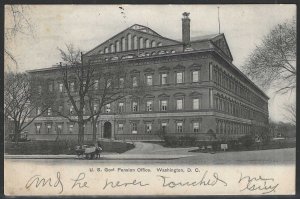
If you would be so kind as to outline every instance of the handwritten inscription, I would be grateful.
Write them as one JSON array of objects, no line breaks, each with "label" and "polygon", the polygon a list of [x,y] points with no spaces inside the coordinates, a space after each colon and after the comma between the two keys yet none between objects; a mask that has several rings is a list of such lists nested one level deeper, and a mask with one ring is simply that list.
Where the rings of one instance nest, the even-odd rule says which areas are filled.
[{"label": "handwritten inscription", "polygon": [[276,188],[280,185],[279,184],[275,182],[274,178],[265,178],[259,175],[258,177],[243,176],[243,174],[242,173],[238,182],[241,186],[242,187],[240,191],[242,191],[241,192],[246,190],[251,191],[257,191],[261,193],[261,194],[265,194],[273,192],[275,192]]},{"label": "handwritten inscription", "polygon": [[51,177],[45,178],[40,175],[35,175],[30,178],[27,182],[25,186],[26,189],[30,189],[30,187],[34,186],[36,188],[45,187],[58,188],[59,190],[59,192],[57,193],[61,194],[63,192],[64,188],[63,184],[61,180],[61,176],[60,172],[58,172],[56,173],[56,177],[55,179],[49,178]]},{"label": "handwritten inscription", "polygon": [[119,187],[126,187],[131,185],[132,186],[142,186],[140,187],[151,185],[149,184],[141,182],[143,181],[136,180],[136,179],[131,182],[126,182],[114,181],[110,181],[107,179],[106,178],[106,182],[103,188],[103,190],[107,188],[108,187],[114,188]]}]

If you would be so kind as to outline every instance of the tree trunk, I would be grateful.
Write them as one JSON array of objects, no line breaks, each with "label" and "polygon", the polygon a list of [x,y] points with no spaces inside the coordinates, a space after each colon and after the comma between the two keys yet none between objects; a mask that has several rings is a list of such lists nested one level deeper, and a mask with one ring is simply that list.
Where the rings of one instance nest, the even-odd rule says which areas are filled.
[{"label": "tree trunk", "polygon": [[84,122],[82,117],[79,117],[78,124],[78,144],[81,145],[84,143]]},{"label": "tree trunk", "polygon": [[19,126],[18,121],[14,121],[14,132],[15,140],[16,144],[18,144],[19,138],[19,134],[20,134],[19,130]]},{"label": "tree trunk", "polygon": [[96,122],[98,122],[94,119],[92,119],[92,126],[93,136],[93,140],[94,144],[97,140],[96,141],[97,137],[96,139],[97,129]]}]

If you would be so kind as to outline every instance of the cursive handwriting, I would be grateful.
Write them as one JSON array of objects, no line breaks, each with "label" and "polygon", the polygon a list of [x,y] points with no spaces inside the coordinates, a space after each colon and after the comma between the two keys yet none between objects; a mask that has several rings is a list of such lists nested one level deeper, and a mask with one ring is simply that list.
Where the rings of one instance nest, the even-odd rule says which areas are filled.
[{"label": "cursive handwriting", "polygon": [[62,193],[64,188],[61,180],[61,176],[60,172],[57,172],[56,175],[56,179],[54,183],[53,182],[52,178],[50,178],[50,177],[46,179],[46,178],[41,177],[41,175],[35,175],[30,178],[27,182],[25,186],[26,189],[28,189],[33,185],[37,188],[48,186],[51,187],[58,187],[60,189],[59,194],[61,194]]},{"label": "cursive handwriting", "polygon": [[107,188],[109,185],[111,188],[122,187],[126,187],[130,185],[135,186],[139,186],[144,187],[142,186],[147,186],[150,184],[145,183],[145,184],[141,181],[136,180],[136,179],[131,182],[123,182],[117,181],[113,182],[115,181],[110,181],[107,179],[106,178],[106,182],[103,188],[103,190]]},{"label": "cursive handwriting", "polygon": [[87,181],[83,181],[85,178],[85,173],[80,173],[76,179],[72,179],[70,180],[74,181],[74,185],[73,183],[72,189],[77,186],[79,188],[89,188],[87,185]]},{"label": "cursive handwriting", "polygon": [[240,179],[238,182],[239,184],[243,184],[244,182],[244,185],[240,191],[248,190],[251,191],[261,191],[262,194],[266,194],[268,193],[275,192],[276,188],[280,185],[279,184],[274,182],[274,178],[264,178],[261,176],[257,177],[243,176],[242,172],[240,178]]},{"label": "cursive handwriting", "polygon": [[178,186],[214,186],[219,183],[224,184],[222,185],[227,186],[227,183],[223,180],[219,178],[218,173],[213,173],[213,177],[211,178],[209,178],[207,177],[208,171],[205,171],[200,180],[193,181],[179,182],[168,180],[170,177],[158,175],[163,181],[162,186],[165,187],[174,188]]}]

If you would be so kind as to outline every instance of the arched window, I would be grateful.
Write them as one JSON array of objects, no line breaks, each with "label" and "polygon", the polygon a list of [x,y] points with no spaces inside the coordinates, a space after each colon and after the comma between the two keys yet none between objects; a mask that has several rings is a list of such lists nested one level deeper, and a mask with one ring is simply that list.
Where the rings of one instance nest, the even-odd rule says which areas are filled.
[{"label": "arched window", "polygon": [[151,44],[151,47],[156,47],[156,41],[153,40]]},{"label": "arched window", "polygon": [[122,51],[126,51],[126,42],[125,38],[123,38],[121,39],[122,47]]},{"label": "arched window", "polygon": [[150,42],[147,38],[146,41],[146,48],[150,48]]},{"label": "arched window", "polygon": [[128,34],[127,37],[128,46],[128,50],[132,50],[132,38],[131,34]]},{"label": "arched window", "polygon": [[162,43],[158,43],[158,46],[162,46]]},{"label": "arched window", "polygon": [[115,52],[115,47],[112,43],[110,46],[110,51],[111,53]]},{"label": "arched window", "polygon": [[104,49],[104,53],[109,53],[109,51],[107,47]]},{"label": "arched window", "polygon": [[144,48],[144,42],[143,44],[144,40],[142,37],[139,39],[139,45],[140,49]]},{"label": "arched window", "polygon": [[133,39],[134,45],[134,49],[137,49],[138,47],[137,35],[136,37],[135,35]]},{"label": "arched window", "polygon": [[118,41],[116,41],[116,52],[120,52],[120,42]]}]

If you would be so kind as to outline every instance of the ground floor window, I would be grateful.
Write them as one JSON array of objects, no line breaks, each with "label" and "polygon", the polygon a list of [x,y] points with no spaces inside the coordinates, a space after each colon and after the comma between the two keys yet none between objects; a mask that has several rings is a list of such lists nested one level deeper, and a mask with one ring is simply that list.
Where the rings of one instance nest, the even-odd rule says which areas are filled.
[{"label": "ground floor window", "polygon": [[195,133],[199,132],[199,122],[193,122],[193,132]]},{"label": "ground floor window", "polygon": [[177,122],[177,131],[178,133],[182,133],[183,131],[183,123],[181,122]]},{"label": "ground floor window", "polygon": [[62,124],[58,124],[57,127],[57,134],[61,134],[62,132]]},{"label": "ground floor window", "polygon": [[41,130],[41,124],[36,124],[36,134],[40,134],[41,133],[40,128]]},{"label": "ground floor window", "polygon": [[50,134],[52,126],[51,124],[47,124],[47,134]]},{"label": "ground floor window", "polygon": [[151,133],[152,131],[152,125],[153,124],[149,123],[147,124],[146,125],[146,133]]},{"label": "ground floor window", "polygon": [[119,132],[123,132],[124,124],[123,123],[119,123],[118,126],[118,130]]},{"label": "ground floor window", "polygon": [[69,133],[73,133],[73,130],[74,126],[75,125],[71,124],[69,126]]},{"label": "ground floor window", "polygon": [[137,124],[136,123],[132,123],[132,134],[137,134]]}]

